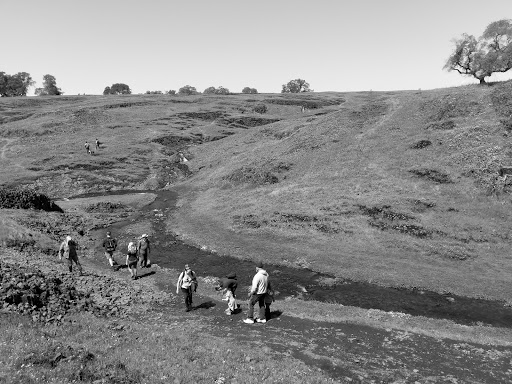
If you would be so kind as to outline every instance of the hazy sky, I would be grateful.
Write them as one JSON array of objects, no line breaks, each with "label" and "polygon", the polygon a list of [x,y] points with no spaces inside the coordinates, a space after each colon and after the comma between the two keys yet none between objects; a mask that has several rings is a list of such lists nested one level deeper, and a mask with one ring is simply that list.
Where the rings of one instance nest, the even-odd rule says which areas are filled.
[{"label": "hazy sky", "polygon": [[[117,82],[128,84],[134,93],[143,93],[148,90],[177,90],[185,85],[194,86],[200,92],[210,86],[224,86],[232,92],[240,92],[246,85],[261,92],[280,93],[282,85],[295,78],[305,79],[315,91],[342,91],[427,89],[461,85],[476,81],[442,69],[454,46],[452,40],[465,32],[479,37],[490,22],[512,17],[512,0],[469,0],[462,2],[439,0],[194,0],[0,0],[0,70],[12,75],[20,71],[29,72],[40,88],[45,74],[56,76],[57,84],[67,96],[80,93],[101,94],[105,87]],[[512,70],[500,78],[512,78]]]}]

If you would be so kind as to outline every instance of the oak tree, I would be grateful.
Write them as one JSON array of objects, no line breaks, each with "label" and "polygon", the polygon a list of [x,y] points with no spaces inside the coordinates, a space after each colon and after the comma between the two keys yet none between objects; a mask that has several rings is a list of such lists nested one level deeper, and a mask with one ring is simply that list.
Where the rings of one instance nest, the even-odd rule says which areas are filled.
[{"label": "oak tree", "polygon": [[456,71],[461,74],[474,77],[482,84],[486,83],[485,78],[490,76],[494,73],[501,72],[506,72],[512,68],[512,20],[508,19],[504,19],[490,23],[481,37],[477,39],[472,35],[464,33],[460,39],[455,40],[455,49],[448,59],[444,67],[447,71]]},{"label": "oak tree", "polygon": [[35,82],[34,82],[29,74],[25,72],[20,72],[14,75],[9,75],[4,72],[0,72],[0,97],[5,97],[26,96],[28,91],[29,87],[33,86]]},{"label": "oak tree", "polygon": [[298,78],[299,79],[292,80],[287,83],[282,85],[282,89],[281,93],[296,93],[307,92],[311,92],[310,85],[305,80]]},{"label": "oak tree", "polygon": [[41,88],[36,88],[35,93],[35,94],[40,96],[53,95],[62,95],[63,93],[60,88],[59,89],[56,85],[56,78],[53,76],[48,74],[43,77],[43,87]]}]

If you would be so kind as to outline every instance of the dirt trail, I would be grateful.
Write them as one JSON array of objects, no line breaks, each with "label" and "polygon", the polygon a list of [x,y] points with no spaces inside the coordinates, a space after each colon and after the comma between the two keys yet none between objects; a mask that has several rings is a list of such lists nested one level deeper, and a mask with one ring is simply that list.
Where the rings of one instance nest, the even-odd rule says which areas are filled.
[{"label": "dirt trail", "polygon": [[0,149],[0,159],[4,160],[8,160],[7,159],[6,153],[9,145],[13,143],[17,139],[0,138],[0,142],[4,142],[2,143],[2,147]]}]

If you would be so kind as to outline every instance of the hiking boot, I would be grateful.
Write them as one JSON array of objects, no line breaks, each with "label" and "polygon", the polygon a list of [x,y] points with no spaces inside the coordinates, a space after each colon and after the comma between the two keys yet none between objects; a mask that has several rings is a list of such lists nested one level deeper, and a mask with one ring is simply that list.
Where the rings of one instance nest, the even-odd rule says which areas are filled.
[{"label": "hiking boot", "polygon": [[254,324],[255,321],[253,320],[255,319],[247,318],[243,320],[244,323],[249,324]]},{"label": "hiking boot", "polygon": [[265,323],[268,321],[265,319],[258,319],[260,318],[256,319],[256,322],[261,323]]}]

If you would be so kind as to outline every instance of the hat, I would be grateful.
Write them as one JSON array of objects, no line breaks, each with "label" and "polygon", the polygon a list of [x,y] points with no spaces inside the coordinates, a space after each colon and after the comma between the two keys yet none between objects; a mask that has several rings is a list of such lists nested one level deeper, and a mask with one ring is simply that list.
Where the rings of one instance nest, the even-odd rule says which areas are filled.
[{"label": "hat", "polygon": [[185,266],[185,269],[191,269],[187,263]]},{"label": "hat", "polygon": [[226,278],[231,279],[235,279],[236,277],[236,273],[233,272],[231,273],[227,275],[226,274]]},{"label": "hat", "polygon": [[257,263],[256,266],[258,268],[263,269],[263,264],[261,261]]},{"label": "hat", "polygon": [[147,234],[143,234],[142,236],[141,234],[141,238],[146,238],[149,236]]}]

